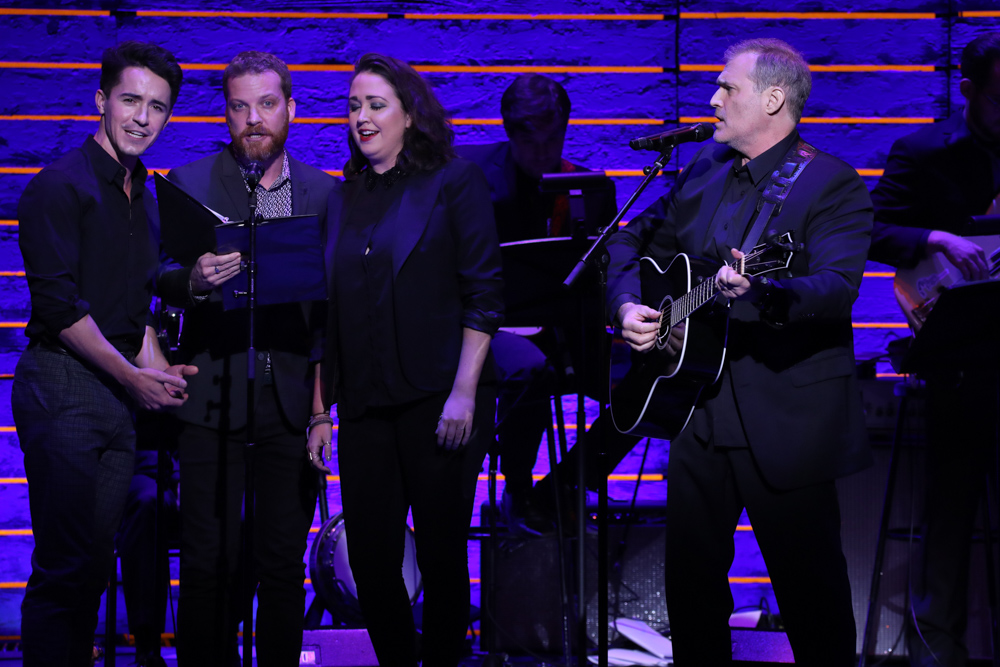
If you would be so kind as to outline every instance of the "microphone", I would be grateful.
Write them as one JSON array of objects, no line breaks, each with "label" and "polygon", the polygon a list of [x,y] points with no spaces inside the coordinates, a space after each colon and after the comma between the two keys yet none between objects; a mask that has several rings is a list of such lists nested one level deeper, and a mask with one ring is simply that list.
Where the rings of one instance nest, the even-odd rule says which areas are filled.
[{"label": "microphone", "polygon": [[263,169],[260,163],[255,161],[250,161],[245,167],[245,176],[246,182],[251,192],[254,191],[261,180],[263,176]]},{"label": "microphone", "polygon": [[679,128],[654,135],[636,138],[629,142],[629,146],[634,150],[644,150],[663,151],[684,142],[701,142],[711,137],[714,132],[714,127],[712,123],[699,123],[694,125]]}]

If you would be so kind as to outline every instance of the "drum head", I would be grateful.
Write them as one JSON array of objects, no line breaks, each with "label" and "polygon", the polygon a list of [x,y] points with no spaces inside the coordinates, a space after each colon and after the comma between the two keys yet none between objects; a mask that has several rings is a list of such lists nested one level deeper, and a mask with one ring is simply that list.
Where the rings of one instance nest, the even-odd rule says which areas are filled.
[{"label": "drum head", "polygon": [[[310,575],[314,589],[331,610],[348,602],[357,605],[357,588],[350,565],[349,559],[347,531],[342,512],[330,518],[322,527],[313,541],[310,553]],[[422,580],[416,558],[416,548],[414,535],[409,526],[405,526],[404,550],[402,568],[402,575],[411,604],[416,602],[422,590]]]}]

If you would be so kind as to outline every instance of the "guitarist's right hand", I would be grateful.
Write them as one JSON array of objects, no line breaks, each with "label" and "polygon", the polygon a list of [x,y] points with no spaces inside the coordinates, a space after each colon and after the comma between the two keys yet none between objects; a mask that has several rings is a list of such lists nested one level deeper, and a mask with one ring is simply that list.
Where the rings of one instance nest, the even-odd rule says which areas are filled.
[{"label": "guitarist's right hand", "polygon": [[655,343],[659,326],[660,312],[643,305],[627,302],[620,307],[618,313],[618,319],[622,326],[622,337],[636,351],[645,352],[652,348]]},{"label": "guitarist's right hand", "polygon": [[961,271],[964,280],[986,280],[991,276],[984,249],[971,240],[946,232],[938,230],[930,231],[927,241],[927,252],[942,252],[953,265]]}]

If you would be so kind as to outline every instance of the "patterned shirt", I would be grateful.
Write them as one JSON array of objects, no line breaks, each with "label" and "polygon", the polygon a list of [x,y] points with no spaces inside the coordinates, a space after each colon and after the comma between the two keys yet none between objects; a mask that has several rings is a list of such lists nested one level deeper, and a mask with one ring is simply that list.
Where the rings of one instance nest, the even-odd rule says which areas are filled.
[{"label": "patterned shirt", "polygon": [[[267,189],[260,182],[257,186],[257,212],[259,221],[281,217],[288,217],[292,215],[292,187],[287,153],[283,153],[283,162],[281,174],[277,180]],[[237,161],[245,184],[246,180],[246,171],[243,165]],[[245,185],[245,186],[249,194],[249,186]]]}]

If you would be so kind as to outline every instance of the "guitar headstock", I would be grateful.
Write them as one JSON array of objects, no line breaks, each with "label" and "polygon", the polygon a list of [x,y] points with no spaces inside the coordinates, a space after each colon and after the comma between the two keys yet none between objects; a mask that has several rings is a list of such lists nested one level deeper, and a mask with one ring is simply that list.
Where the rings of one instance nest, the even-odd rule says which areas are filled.
[{"label": "guitar headstock", "polygon": [[741,259],[740,274],[755,276],[787,268],[790,264],[795,253],[803,249],[802,244],[795,244],[790,231],[780,236],[773,234],[768,235],[763,243],[757,245]]}]

